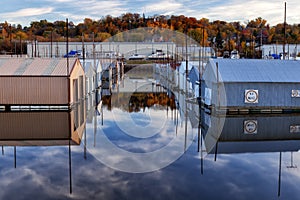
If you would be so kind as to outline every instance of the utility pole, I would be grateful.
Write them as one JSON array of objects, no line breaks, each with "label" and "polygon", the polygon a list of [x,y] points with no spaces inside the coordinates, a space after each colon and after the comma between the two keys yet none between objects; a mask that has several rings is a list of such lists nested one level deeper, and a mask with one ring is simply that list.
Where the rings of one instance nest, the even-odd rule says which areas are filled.
[{"label": "utility pole", "polygon": [[12,43],[12,27],[10,23],[9,28],[9,36],[11,51],[10,49],[11,53],[11,57],[13,57]]},{"label": "utility pole", "polygon": [[20,34],[19,38],[20,48],[20,57],[22,57],[22,38]]},{"label": "utility pole", "polygon": [[66,48],[67,62],[67,76],[69,76],[69,28],[68,17],[66,20],[66,40],[67,38],[66,43]]},{"label": "utility pole", "polygon": [[286,3],[285,1],[284,14],[284,34],[283,49],[283,60],[285,60],[285,52],[286,38]]},{"label": "utility pole", "polygon": [[51,30],[50,41],[50,56],[52,59],[53,55],[53,29]]}]

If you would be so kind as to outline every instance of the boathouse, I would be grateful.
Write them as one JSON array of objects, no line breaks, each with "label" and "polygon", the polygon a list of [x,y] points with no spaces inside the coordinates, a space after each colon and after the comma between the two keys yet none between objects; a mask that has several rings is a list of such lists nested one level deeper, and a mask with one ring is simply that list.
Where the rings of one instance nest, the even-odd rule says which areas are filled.
[{"label": "boathouse", "polygon": [[300,109],[300,61],[282,60],[262,60],[240,59],[210,59],[210,60],[206,67],[201,84],[201,95],[205,106],[230,111],[268,111],[280,112]]},{"label": "boathouse", "polygon": [[0,106],[5,108],[6,110],[10,110],[12,106],[64,106],[69,108],[76,103],[85,97],[85,80],[84,71],[78,59],[74,58],[67,59],[67,58],[8,58],[0,59]]},{"label": "boathouse", "polygon": [[86,94],[90,94],[94,92],[95,92],[96,89],[100,88],[101,84],[101,78],[102,66],[99,60],[93,59],[87,59],[83,60],[80,60],[84,69],[85,73],[86,87]]}]

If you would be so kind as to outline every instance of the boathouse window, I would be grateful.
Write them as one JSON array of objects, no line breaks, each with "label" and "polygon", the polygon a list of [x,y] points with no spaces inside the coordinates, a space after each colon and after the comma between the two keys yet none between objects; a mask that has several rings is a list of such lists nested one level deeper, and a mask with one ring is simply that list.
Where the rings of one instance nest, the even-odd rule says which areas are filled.
[{"label": "boathouse window", "polygon": [[73,81],[73,102],[77,102],[78,100],[78,81],[79,80],[75,79]]},{"label": "boathouse window", "polygon": [[84,95],[84,87],[83,80],[83,76],[79,76],[79,99],[83,99]]}]

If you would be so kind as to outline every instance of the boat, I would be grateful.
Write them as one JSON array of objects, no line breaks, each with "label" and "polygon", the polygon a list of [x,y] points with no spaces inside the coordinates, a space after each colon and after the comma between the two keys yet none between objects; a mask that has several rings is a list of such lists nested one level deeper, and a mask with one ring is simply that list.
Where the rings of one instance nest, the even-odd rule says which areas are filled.
[{"label": "boat", "polygon": [[237,50],[233,50],[232,52],[231,50],[231,54],[230,58],[233,59],[239,59],[240,57],[240,56]]},{"label": "boat", "polygon": [[143,60],[147,57],[145,55],[134,53],[136,54],[132,54],[128,59],[129,60]]},{"label": "boat", "polygon": [[148,60],[161,60],[166,59],[168,58],[168,54],[167,56],[162,50],[156,50],[156,52],[152,52],[152,54],[148,56]]},{"label": "boat", "polygon": [[71,57],[82,57],[82,51],[80,50],[71,50],[69,53],[64,55],[64,58]]}]

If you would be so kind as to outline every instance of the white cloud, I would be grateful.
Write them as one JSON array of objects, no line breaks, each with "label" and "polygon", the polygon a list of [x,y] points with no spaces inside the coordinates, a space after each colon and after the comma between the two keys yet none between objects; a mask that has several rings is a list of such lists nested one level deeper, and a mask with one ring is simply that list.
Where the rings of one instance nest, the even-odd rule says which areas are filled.
[{"label": "white cloud", "polygon": [[[240,1],[234,0],[223,4],[217,5],[217,4],[206,9],[204,9],[200,12],[195,10],[193,14],[194,15],[200,18],[204,17],[209,19],[211,21],[217,20],[232,21],[238,21],[242,22],[255,19],[259,17],[266,19],[269,24],[274,25],[279,23],[283,23],[284,15],[284,3],[281,1],[265,1],[251,0],[242,2]],[[289,1],[292,3],[287,3],[287,23],[293,23],[300,22],[300,16],[295,15],[295,13],[298,13],[300,6],[293,1]]]},{"label": "white cloud", "polygon": [[37,16],[47,14],[53,12],[54,9],[51,7],[47,7],[43,8],[29,8],[19,9],[21,10],[10,12],[0,14],[1,18],[7,17],[5,18],[18,18],[32,16]]},{"label": "white cloud", "polygon": [[[219,6],[209,9],[209,13],[207,14],[208,18],[221,19],[225,19],[228,21],[243,21],[250,20],[254,19],[258,17],[261,17],[266,19],[271,23],[277,21],[279,21],[279,19],[283,13],[281,15],[280,11],[282,4],[277,4],[273,2],[269,2],[259,1],[253,0],[255,1],[242,2],[244,3],[232,2],[233,3],[227,5]],[[273,15],[272,19],[268,19],[269,15]]]},{"label": "white cloud", "polygon": [[12,24],[21,24],[25,26],[29,25],[31,21],[38,21],[46,18],[46,15],[53,13],[54,9],[53,7],[46,7],[44,8],[26,8],[18,10],[11,12],[1,13],[0,16],[0,21],[6,21]]},{"label": "white cloud", "polygon": [[166,12],[177,12],[175,11],[181,9],[183,5],[182,4],[175,1],[172,1],[166,0],[164,1],[157,2],[155,3],[151,2],[145,6],[144,7],[145,12],[148,13],[154,13],[158,14]]},{"label": "white cloud", "polygon": [[[260,17],[265,18],[270,25],[275,25],[283,22],[284,8],[284,1],[280,0],[268,1],[251,0],[247,1],[230,0],[226,1],[217,0],[209,1],[199,1],[195,2],[191,0],[155,0],[153,1],[139,0],[134,1],[130,0],[120,1],[122,0],[87,0],[83,1],[61,0],[41,0],[25,3],[21,3],[16,7],[13,1],[5,4],[5,12],[0,15],[0,20],[24,24],[28,24],[33,20],[46,19],[50,21],[60,20],[62,18],[68,18],[76,23],[82,22],[84,18],[91,18],[97,20],[106,15],[119,16],[128,12],[149,15],[159,14],[168,15],[184,15],[200,19],[204,17],[211,21],[218,20],[222,20],[230,22],[234,21],[238,21],[242,22]],[[287,3],[287,21],[289,24],[300,23],[300,16],[298,11],[300,7],[298,0],[289,0]]]},{"label": "white cloud", "polygon": [[51,2],[63,3],[74,2],[73,0],[51,0]]},{"label": "white cloud", "polygon": [[110,15],[114,16],[118,16],[126,12],[127,12],[125,8],[126,8],[126,4],[124,2],[120,1],[98,1],[92,0],[83,3],[82,11],[96,17],[101,18],[101,16]]}]

